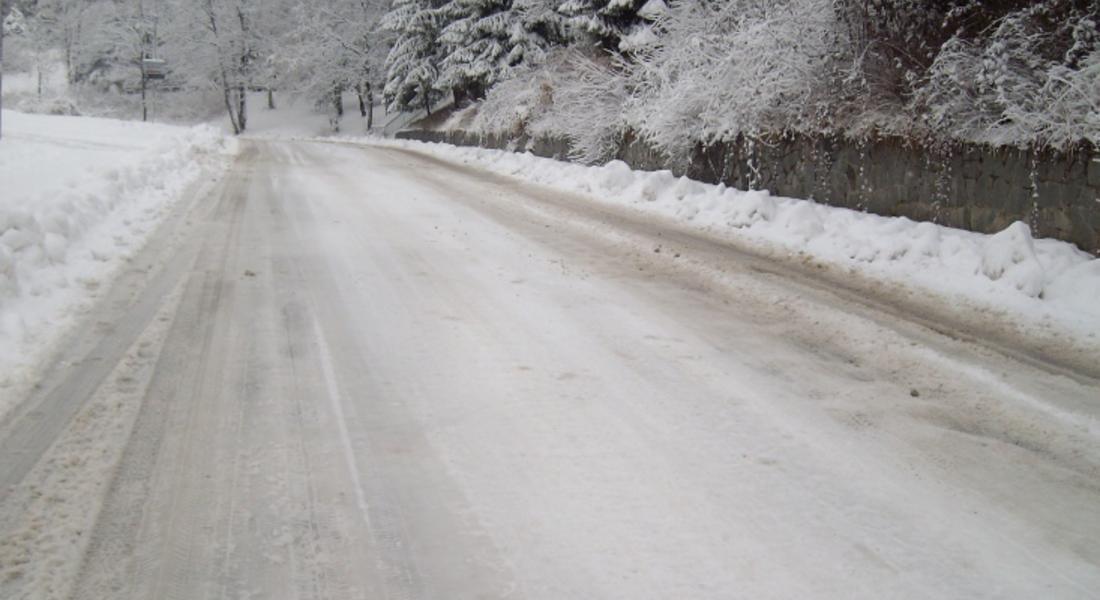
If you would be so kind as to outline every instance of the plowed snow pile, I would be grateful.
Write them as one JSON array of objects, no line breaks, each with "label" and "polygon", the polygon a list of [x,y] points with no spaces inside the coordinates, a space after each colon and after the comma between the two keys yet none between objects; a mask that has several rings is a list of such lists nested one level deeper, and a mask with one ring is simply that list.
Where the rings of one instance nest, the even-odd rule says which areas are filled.
[{"label": "plowed snow pile", "polygon": [[1050,239],[1033,239],[1028,225],[1018,221],[997,234],[987,235],[901,218],[885,217],[798,199],[772,196],[767,190],[745,191],[678,178],[668,171],[635,171],[619,160],[600,166],[583,166],[519,153],[407,141],[362,140],[429,152],[442,158],[474,164],[500,174],[591,196],[596,201],[625,205],[664,216],[769,252],[804,254],[851,271],[1002,312],[1023,326],[1059,331],[1090,345],[1100,342],[1100,261],[1068,243]]},{"label": "plowed snow pile", "polygon": [[[123,266],[192,183],[220,176],[228,163],[226,156],[234,151],[234,143],[212,127],[187,128],[81,117],[38,116],[7,111],[3,113],[4,138],[0,142],[0,386],[7,387],[26,380],[42,357],[73,320]],[[0,395],[0,416],[7,409]]]}]

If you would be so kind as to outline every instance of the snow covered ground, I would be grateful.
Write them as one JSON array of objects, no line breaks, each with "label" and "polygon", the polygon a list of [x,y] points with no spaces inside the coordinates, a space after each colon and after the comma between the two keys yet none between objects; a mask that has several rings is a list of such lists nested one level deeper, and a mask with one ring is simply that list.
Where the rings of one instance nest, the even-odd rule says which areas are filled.
[{"label": "snow covered ground", "polygon": [[[628,170],[620,164],[591,168],[496,152],[367,140],[368,145],[244,139],[235,168],[209,193],[192,185],[219,175],[235,146],[215,127],[191,129],[5,114],[11,136],[0,144],[0,253],[7,260],[0,306],[6,365],[24,365],[22,380],[45,382],[0,425],[0,599],[213,597],[568,598],[1089,598],[1100,583],[1097,538],[1100,534],[1100,423],[1096,377],[1021,359],[914,319],[879,280],[965,300],[964,316],[984,304],[1044,328],[1096,338],[1096,307],[1087,301],[1096,261],[1057,242],[1031,240],[1018,226],[999,236],[982,236]],[[316,116],[280,110],[256,116],[251,137],[315,136]],[[804,274],[790,258],[849,268],[866,300]],[[25,366],[77,320],[65,348],[44,376]],[[170,210],[175,199],[193,196],[192,211]]]},{"label": "snow covered ground", "polygon": [[[344,116],[337,121],[339,131],[333,131],[333,115],[327,105],[320,113],[314,102],[281,93],[276,95],[276,109],[267,109],[267,94],[257,92],[249,95],[248,127],[244,137],[255,139],[282,139],[291,140],[310,139],[315,137],[349,139],[368,133],[366,118],[360,116],[357,97],[351,93],[345,93],[343,98]],[[395,132],[405,129],[425,116],[423,109],[411,112],[387,113],[380,99],[376,99],[370,134],[392,136]],[[215,120],[219,127],[227,133],[231,132],[231,126],[226,116],[222,114]],[[447,100],[432,108],[437,111],[447,109],[451,103]]]},{"label": "snow covered ground", "polygon": [[[174,204],[192,185],[220,177],[236,144],[211,127],[186,128],[81,117],[42,116],[3,111],[4,138],[0,143],[0,387],[16,390],[35,377],[35,366],[143,244]],[[13,393],[0,394],[0,416],[9,406]]]},{"label": "snow covered ground", "polygon": [[[247,129],[244,137],[266,139],[284,139],[307,138],[318,136],[344,135],[357,136],[367,133],[366,119],[360,116],[357,98],[349,92],[343,96],[344,116],[337,121],[339,132],[333,132],[333,115],[328,112],[329,106],[320,112],[314,102],[288,94],[276,93],[276,109],[267,108],[267,93],[250,93]],[[406,113],[387,116],[379,103],[374,106],[374,131],[379,130],[391,120],[400,118],[402,124],[407,124]],[[231,126],[224,112],[215,120],[219,127],[228,134],[232,132]]]},{"label": "snow covered ground", "polygon": [[0,423],[0,597],[41,599],[256,598],[620,598],[634,600],[761,598],[1091,598],[1100,584],[1100,503],[1096,381],[1047,371],[912,322],[903,310],[844,297],[786,267],[695,232],[676,235],[667,220],[399,149],[336,144],[245,140],[235,168],[216,192],[198,200],[200,215],[177,240],[182,259],[161,269],[167,284],[135,290],[134,310],[90,315],[108,326],[86,332],[115,350],[72,361],[50,381],[72,393],[42,396],[33,413],[55,416],[74,397],[80,409],[33,438]]},{"label": "snow covered ground", "polygon": [[1072,245],[1052,239],[1033,239],[1026,224],[1019,222],[992,236],[898,218],[884,217],[798,199],[771,196],[768,191],[743,191],[675,177],[669,171],[634,171],[619,160],[593,168],[519,153],[409,141],[368,139],[361,142],[408,148],[563,190],[582,193],[594,201],[627,206],[666,217],[720,235],[773,256],[807,257],[859,274],[941,296],[951,302],[964,302],[999,312],[1022,327],[1041,334],[1067,336],[1089,346],[1100,344],[1100,261]]}]

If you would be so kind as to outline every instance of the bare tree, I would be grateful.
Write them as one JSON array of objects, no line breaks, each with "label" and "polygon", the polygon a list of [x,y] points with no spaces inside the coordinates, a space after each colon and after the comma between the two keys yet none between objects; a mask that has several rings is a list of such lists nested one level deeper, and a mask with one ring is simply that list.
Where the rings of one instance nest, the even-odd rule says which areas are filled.
[{"label": "bare tree", "polygon": [[381,0],[334,0],[323,7],[301,3],[295,6],[296,22],[301,25],[284,35],[285,42],[277,53],[287,83],[299,91],[324,99],[323,104],[330,105],[339,118],[342,109],[342,96],[344,92],[354,92],[357,98],[361,117],[365,119],[368,130],[373,124],[373,104],[378,82],[383,77],[383,65],[388,48],[386,32],[380,30],[379,23],[388,4]]},{"label": "bare tree", "polygon": [[[203,0],[197,8],[197,17],[205,35],[203,39],[196,41],[208,51],[203,53],[197,52],[187,59],[194,62],[192,69],[210,71],[218,86],[234,133],[239,135],[247,130],[247,96],[256,60],[252,13],[253,7],[248,0]],[[204,56],[211,64],[202,65]]]}]

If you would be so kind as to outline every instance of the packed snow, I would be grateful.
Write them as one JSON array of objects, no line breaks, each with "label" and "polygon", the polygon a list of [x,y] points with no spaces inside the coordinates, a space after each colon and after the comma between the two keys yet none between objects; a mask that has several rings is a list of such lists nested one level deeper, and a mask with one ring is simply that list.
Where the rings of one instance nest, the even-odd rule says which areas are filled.
[{"label": "packed snow", "polygon": [[[194,184],[216,178],[225,169],[236,144],[211,126],[187,128],[81,117],[42,116],[3,111],[4,138],[0,143],[0,386],[7,387],[33,379],[34,368],[54,344],[155,229],[170,209]],[[5,413],[7,401],[0,400],[0,414]]]},{"label": "packed snow", "polygon": [[1095,342],[1100,334],[1100,261],[1069,243],[1051,239],[1034,239],[1027,224],[1017,221],[998,234],[986,235],[898,217],[887,217],[816,203],[809,200],[773,196],[766,190],[744,191],[674,176],[671,171],[635,171],[619,160],[600,166],[584,166],[520,153],[400,140],[358,140],[428,152],[441,158],[473,164],[500,174],[587,195],[595,201],[626,205],[734,239],[767,253],[807,256],[851,271],[1007,313],[1027,325],[1062,331],[1075,339]]}]

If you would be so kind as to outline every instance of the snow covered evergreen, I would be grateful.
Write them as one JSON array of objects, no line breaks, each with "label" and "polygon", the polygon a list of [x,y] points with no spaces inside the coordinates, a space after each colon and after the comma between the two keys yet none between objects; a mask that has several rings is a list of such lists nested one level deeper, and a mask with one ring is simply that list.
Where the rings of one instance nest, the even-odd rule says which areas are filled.
[{"label": "snow covered evergreen", "polygon": [[489,87],[498,81],[507,64],[511,34],[512,14],[510,0],[450,0],[439,9],[438,14],[441,22],[446,24],[440,31],[439,41],[442,45],[444,56],[441,66],[439,86],[453,90],[456,102],[460,104],[467,98],[480,99]]},{"label": "snow covered evergreen", "polygon": [[438,66],[441,58],[439,15],[434,0],[394,0],[393,9],[382,18],[382,27],[396,35],[386,60],[386,78],[384,96],[390,110],[401,110],[424,108],[430,112],[432,104],[442,96],[438,86],[439,70]]},{"label": "snow covered evergreen", "polygon": [[557,11],[558,0],[513,0],[509,42],[510,49],[507,61],[509,68],[506,75],[515,74],[521,67],[542,64],[551,48],[564,46],[569,39],[567,18]]},{"label": "snow covered evergreen", "polygon": [[643,18],[638,14],[646,0],[566,0],[558,6],[559,12],[567,17],[579,38],[589,37],[598,45],[609,50],[617,50],[622,39],[642,24]]}]

